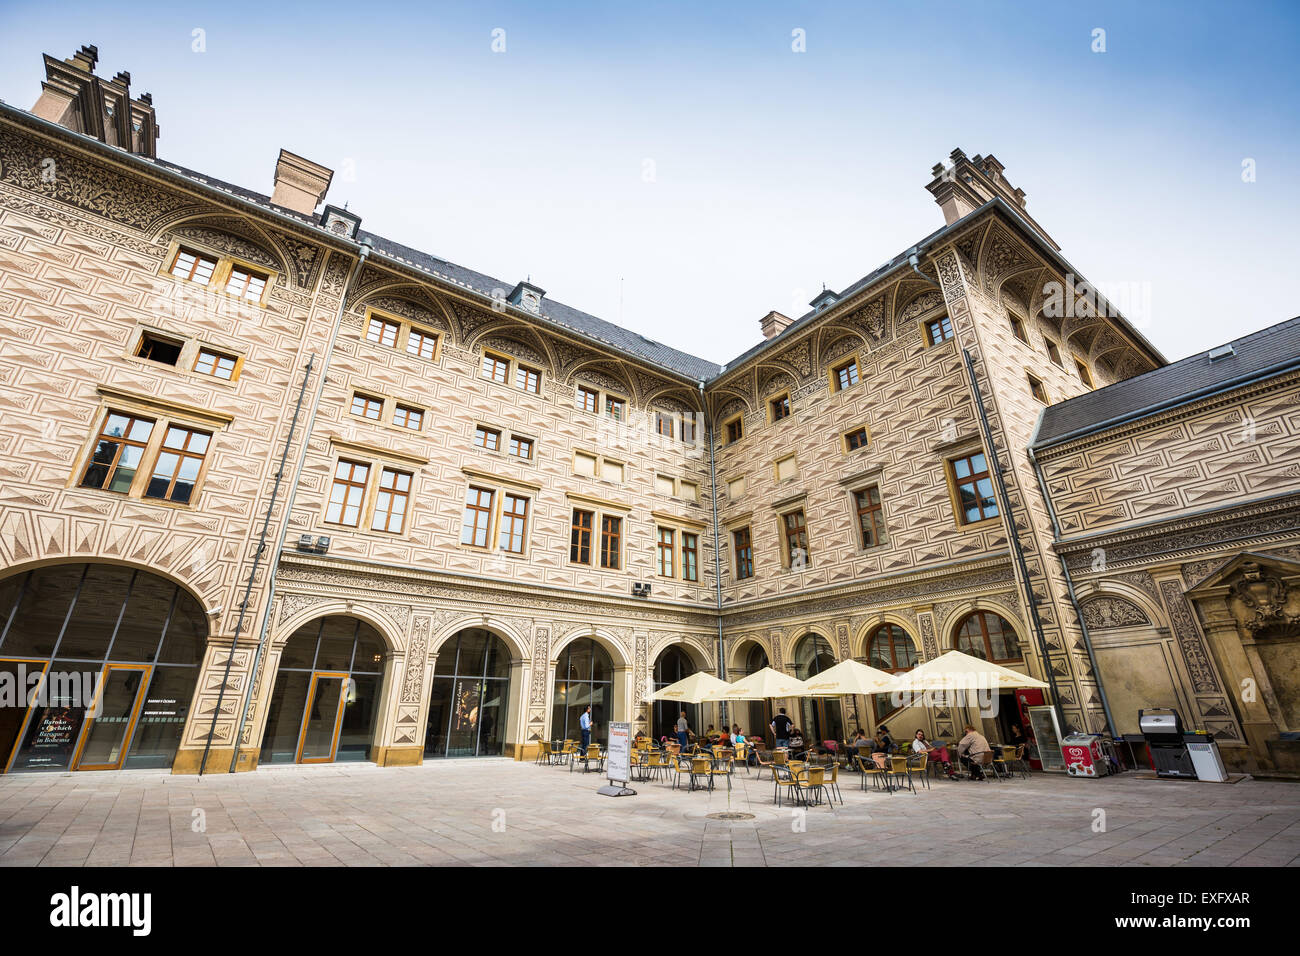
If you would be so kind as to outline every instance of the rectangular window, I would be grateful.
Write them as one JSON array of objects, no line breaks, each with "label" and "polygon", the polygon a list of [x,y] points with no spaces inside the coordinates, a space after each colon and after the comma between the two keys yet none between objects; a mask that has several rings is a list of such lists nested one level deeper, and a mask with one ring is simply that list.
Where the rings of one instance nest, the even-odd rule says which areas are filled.
[{"label": "rectangular window", "polygon": [[1075,361],[1076,367],[1080,380],[1090,389],[1094,388],[1093,380],[1088,368],[1083,362],[1076,359]]},{"label": "rectangular window", "polygon": [[474,442],[476,446],[490,451],[498,451],[500,447],[500,431],[482,426],[476,426],[475,437]]},{"label": "rectangular window", "polygon": [[193,370],[201,374],[209,375],[228,381],[232,379],[237,362],[237,357],[216,352],[206,348],[200,348]]},{"label": "rectangular window", "polygon": [[367,341],[395,349],[400,327],[399,323],[376,317],[371,317],[368,326],[366,335]]},{"label": "rectangular window", "polygon": [[805,516],[802,509],[782,515],[783,530],[789,564],[793,568],[807,567],[810,563],[810,557],[808,547],[808,537]]},{"label": "rectangular window", "polygon": [[596,477],[596,472],[598,460],[595,456],[581,452],[575,453],[574,464],[574,469],[576,474],[589,477]]},{"label": "rectangular window", "polygon": [[865,549],[887,543],[879,490],[875,485],[854,493],[855,508],[859,525],[861,547]]},{"label": "rectangular window", "polygon": [[952,475],[959,499],[959,520],[963,525],[998,516],[998,512],[991,477],[984,453],[978,453],[955,460],[950,463]]},{"label": "rectangular window", "polygon": [[698,534],[682,532],[682,580],[693,582],[698,581]]},{"label": "rectangular window", "polygon": [[670,528],[658,528],[657,554],[658,574],[663,577],[675,577],[675,530]]},{"label": "rectangular window", "polygon": [[1018,316],[1008,313],[1007,318],[1014,335],[1023,343],[1028,344],[1029,340],[1024,323]]},{"label": "rectangular window", "polygon": [[931,347],[953,338],[953,332],[949,316],[945,315],[925,323],[927,342]]},{"label": "rectangular window", "polygon": [[753,554],[751,540],[750,529],[746,527],[733,532],[733,540],[735,560],[735,577],[739,580],[752,578],[754,572],[753,563]]},{"label": "rectangular window", "polygon": [[372,530],[389,532],[399,534],[403,531],[409,498],[411,479],[411,474],[384,468],[381,472],[379,487],[372,523]]},{"label": "rectangular window", "polygon": [[110,411],[96,441],[91,458],[80,483],[81,487],[97,488],[125,494],[129,491],[154,426],[154,421]]},{"label": "rectangular window", "polygon": [[461,543],[480,547],[488,547],[494,492],[471,486],[467,492],[461,539]]},{"label": "rectangular window", "polygon": [[601,557],[600,562],[602,567],[607,569],[616,570],[620,569],[621,541],[621,518],[607,515],[602,517]]},{"label": "rectangular window", "polygon": [[482,364],[482,376],[501,384],[506,384],[508,380],[509,362],[505,359],[488,353],[484,353]]},{"label": "rectangular window", "polygon": [[579,386],[577,390],[577,407],[582,410],[593,413],[597,412],[599,393],[596,391],[583,386]]},{"label": "rectangular window", "polygon": [[172,425],[168,427],[152,475],[144,492],[145,497],[162,499],[184,504],[190,502],[211,438],[210,434]]},{"label": "rectangular window", "polygon": [[798,473],[797,464],[797,460],[795,455],[790,455],[778,460],[775,464],[776,481],[784,481],[796,477]]},{"label": "rectangular window", "polygon": [[431,360],[435,357],[436,353],[438,337],[436,334],[411,328],[408,335],[407,344],[407,352],[412,355]]},{"label": "rectangular window", "polygon": [[674,437],[673,416],[663,412],[655,412],[656,424],[656,431],[658,435],[670,438]]},{"label": "rectangular window", "polygon": [[593,527],[593,512],[575,509],[572,514],[571,525],[571,538],[570,559],[571,563],[591,564],[591,539]]},{"label": "rectangular window", "polygon": [[412,430],[419,431],[422,426],[423,411],[419,409],[398,404],[395,409],[393,422],[398,426]]},{"label": "rectangular window", "polygon": [[369,464],[340,460],[336,466],[333,485],[326,514],[326,522],[340,524],[353,527],[357,527],[369,472]]},{"label": "rectangular window", "polygon": [[607,415],[617,421],[621,421],[625,419],[626,413],[626,402],[622,399],[607,395],[605,401],[605,411]]},{"label": "rectangular window", "polygon": [[354,393],[351,408],[351,414],[377,421],[380,419],[383,405],[383,400],[359,393]]},{"label": "rectangular window", "polygon": [[681,438],[684,443],[690,444],[694,444],[696,440],[697,428],[697,424],[693,414],[684,414],[681,420]]},{"label": "rectangular window", "polygon": [[859,373],[856,358],[834,369],[834,373],[837,391],[843,390],[857,384],[859,380]]},{"label": "rectangular window", "polygon": [[235,264],[232,269],[226,285],[226,292],[239,298],[255,302],[260,302],[268,280],[268,276]]},{"label": "rectangular window", "polygon": [[1061,353],[1057,344],[1049,339],[1045,339],[1046,349],[1050,360],[1058,366],[1063,367],[1063,363]]},{"label": "rectangular window", "polygon": [[729,444],[739,441],[743,436],[742,417],[736,417],[725,424],[726,443]]},{"label": "rectangular window", "polygon": [[1031,393],[1036,400],[1045,405],[1049,404],[1047,393],[1043,382],[1031,374],[1027,374],[1027,378]]},{"label": "rectangular window", "polygon": [[178,250],[177,254],[170,271],[171,275],[206,286],[210,281],[217,264],[217,260],[197,252],[182,248]]},{"label": "rectangular window", "polygon": [[540,394],[540,373],[538,371],[521,365],[516,368],[516,387],[521,390],[536,394]]},{"label": "rectangular window", "polygon": [[529,498],[506,493],[503,502],[499,540],[501,550],[517,554],[524,553],[526,523],[529,503]]},{"label": "rectangular window", "polygon": [[136,349],[136,356],[152,361],[171,366],[176,366],[184,343],[178,341],[167,339],[149,332],[144,332]]},{"label": "rectangular window", "polygon": [[853,451],[865,447],[869,444],[869,436],[866,427],[861,427],[848,433],[844,436],[845,444],[848,451]]},{"label": "rectangular window", "polygon": [[775,422],[781,420],[790,415],[790,400],[788,395],[782,395],[777,398],[772,400],[769,404],[771,415],[771,421]]},{"label": "rectangular window", "polygon": [[508,453],[512,456],[526,460],[531,460],[533,455],[533,440],[512,435],[509,441]]}]

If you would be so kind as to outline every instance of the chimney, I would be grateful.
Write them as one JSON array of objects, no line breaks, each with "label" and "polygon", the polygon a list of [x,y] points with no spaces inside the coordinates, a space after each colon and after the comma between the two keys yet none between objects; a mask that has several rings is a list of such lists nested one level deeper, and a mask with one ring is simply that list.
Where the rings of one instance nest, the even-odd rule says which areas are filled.
[{"label": "chimney", "polygon": [[129,88],[132,76],[126,71],[120,71],[110,80],[95,76],[94,71],[98,61],[98,49],[93,45],[83,45],[71,58],[61,61],[46,54],[44,58],[47,79],[42,85],[42,93],[30,111],[36,116],[99,140],[104,143],[151,159],[156,158],[156,143],[159,133],[151,97],[148,93],[137,99],[132,99]]},{"label": "chimney", "polygon": [[1060,248],[1042,228],[1028,215],[1024,189],[1015,188],[1003,174],[1004,167],[993,155],[968,158],[962,149],[954,149],[950,155],[950,165],[936,164],[931,171],[933,179],[926,187],[942,210],[946,224],[951,224],[996,198],[1003,200],[1056,250]]},{"label": "chimney", "polygon": [[765,340],[774,338],[792,324],[794,320],[776,311],[771,311],[760,320],[760,326]]},{"label": "chimney", "polygon": [[274,181],[274,190],[271,197],[273,203],[309,217],[313,215],[316,206],[322,202],[332,180],[333,171],[316,163],[282,149],[277,160]]}]

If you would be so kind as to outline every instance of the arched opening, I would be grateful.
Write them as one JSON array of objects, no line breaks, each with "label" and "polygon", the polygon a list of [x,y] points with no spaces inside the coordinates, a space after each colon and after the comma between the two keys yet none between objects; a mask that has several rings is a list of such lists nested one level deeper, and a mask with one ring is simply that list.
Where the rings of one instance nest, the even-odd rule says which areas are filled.
[{"label": "arched opening", "polygon": [[972,613],[965,617],[956,629],[954,645],[957,650],[968,655],[1000,664],[1023,661],[1023,656],[1016,634],[1011,624],[995,613],[981,610]]},{"label": "arched opening", "polygon": [[360,619],[347,616],[326,616],[299,627],[284,645],[270,702],[260,758],[261,763],[318,763],[367,760],[370,755],[379,708],[379,697],[385,665],[385,643],[376,629]]},{"label": "arched opening", "polygon": [[[900,627],[893,624],[883,624],[876,628],[867,639],[867,650],[870,666],[889,673],[897,673],[910,670],[918,664],[914,640]],[[873,696],[872,706],[876,723],[882,722],[897,710],[890,694],[878,694]]]},{"label": "arched opening", "polygon": [[438,655],[427,720],[424,752],[426,757],[498,756],[503,753],[510,689],[511,653],[505,642],[491,632],[477,628],[469,628],[452,635],[442,645]]},{"label": "arched opening", "polygon": [[[804,697],[800,699],[801,727],[806,741],[819,743],[826,740],[842,741],[844,737],[842,710],[840,700],[833,698]],[[816,634],[806,634],[795,647],[795,677],[805,681],[836,664],[833,651],[826,639]]]},{"label": "arched opening", "polygon": [[[653,703],[651,726],[651,734],[656,739],[666,736],[672,739],[680,715],[684,710],[690,727],[697,734],[704,730],[700,724],[701,709],[700,705],[667,700],[660,700]],[[653,674],[654,690],[658,691],[701,670],[681,645],[671,645],[663,651],[655,662]]]},{"label": "arched opening", "polygon": [[17,706],[0,706],[0,769],[8,771],[170,768],[175,757],[189,713],[208,632],[208,621],[199,602],[182,587],[149,572],[118,565],[78,563],[42,567],[0,581],[0,696],[12,695]]},{"label": "arched opening", "polygon": [[614,669],[609,652],[594,638],[580,638],[571,642],[561,652],[556,666],[551,736],[559,740],[581,740],[580,719],[587,706],[591,705],[591,715],[594,726],[592,742],[607,740],[607,722],[613,711]]},{"label": "arched opening", "polygon": [[[729,705],[733,715],[733,723],[738,723],[746,737],[756,736],[761,740],[768,740],[771,735],[770,726],[773,716],[772,704],[770,700],[757,700],[755,701],[739,701]],[[742,659],[743,677],[755,673],[770,665],[768,657],[761,644],[753,642],[744,652]]]}]

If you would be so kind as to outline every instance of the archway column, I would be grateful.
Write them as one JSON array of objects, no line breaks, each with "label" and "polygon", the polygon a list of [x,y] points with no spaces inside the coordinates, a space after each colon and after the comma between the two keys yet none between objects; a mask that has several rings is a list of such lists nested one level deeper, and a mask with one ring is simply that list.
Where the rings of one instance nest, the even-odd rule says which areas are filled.
[{"label": "archway column", "polygon": [[[254,647],[251,642],[241,641],[236,647],[230,634],[210,636],[199,671],[190,712],[171,772],[180,775],[199,773],[210,732],[212,737],[204,773],[229,773],[235,753],[235,737],[244,696],[249,680]],[[257,764],[257,746],[248,744],[249,736],[247,732],[240,748],[236,771],[253,770]]]},{"label": "archway column", "polygon": [[1205,633],[1213,656],[1224,678],[1251,756],[1257,768],[1273,766],[1273,761],[1266,742],[1277,735],[1279,725],[1274,716],[1278,711],[1273,689],[1252,640],[1243,638],[1236,618],[1223,596],[1197,600]]}]

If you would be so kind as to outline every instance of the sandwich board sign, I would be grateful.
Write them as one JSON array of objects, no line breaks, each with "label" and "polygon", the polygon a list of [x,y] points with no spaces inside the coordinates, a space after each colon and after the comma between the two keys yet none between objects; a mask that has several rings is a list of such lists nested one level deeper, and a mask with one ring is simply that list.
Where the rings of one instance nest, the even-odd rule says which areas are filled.
[{"label": "sandwich board sign", "polygon": [[600,788],[597,793],[612,796],[635,795],[636,791],[626,788],[630,775],[631,724],[627,722],[609,722],[608,727],[608,737],[606,767],[608,785]]}]

